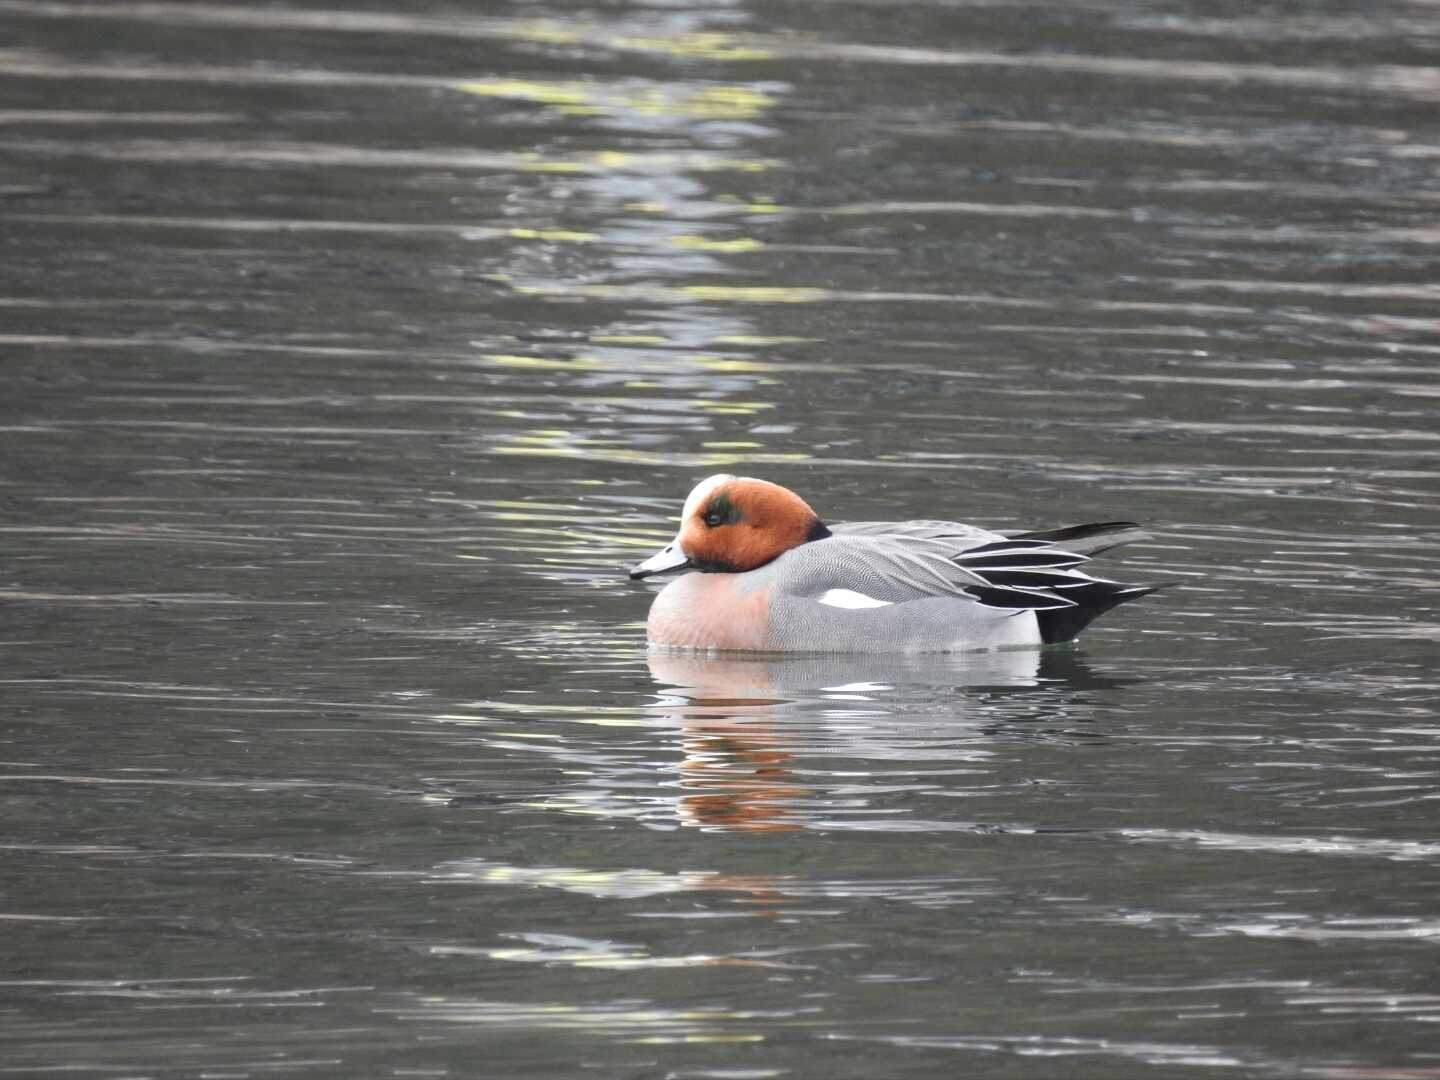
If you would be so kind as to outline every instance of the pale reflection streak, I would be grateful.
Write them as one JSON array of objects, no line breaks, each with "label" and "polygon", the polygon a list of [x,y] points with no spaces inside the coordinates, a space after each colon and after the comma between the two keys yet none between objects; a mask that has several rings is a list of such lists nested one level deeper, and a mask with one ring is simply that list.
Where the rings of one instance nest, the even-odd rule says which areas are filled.
[{"label": "pale reflection streak", "polygon": [[[1421,918],[1388,916],[1320,917],[1297,913],[1275,913],[1245,914],[1220,919],[1183,913],[1143,911],[1109,916],[1104,921],[1161,930],[1176,929],[1197,936],[1233,935],[1249,938],[1319,942],[1336,941],[1407,942],[1430,944],[1440,939],[1440,922]],[[1427,1003],[1411,1011],[1440,1012],[1440,1004]]]},{"label": "pale reflection streak", "polygon": [[[1342,201],[1375,204],[1385,207],[1404,206],[1426,207],[1440,201],[1440,192],[1413,187],[1398,191],[1388,187],[1367,187],[1354,184],[1329,184],[1283,180],[1239,180],[1209,176],[1202,178],[1175,180],[1127,180],[1123,186],[1127,189],[1143,193],[1177,194],[1189,197],[1211,195],[1230,200],[1235,194],[1253,194],[1288,200]],[[1385,152],[1401,157],[1401,148],[1386,146]],[[1316,227],[1316,235],[1333,236],[1327,227]],[[1387,141],[1386,132],[1369,132],[1383,143]],[[1263,138],[1267,144],[1273,142],[1273,134]]]},{"label": "pale reflection streak", "polygon": [[242,713],[286,711],[312,717],[318,707],[404,719],[417,718],[440,723],[459,722],[476,725],[499,723],[488,716],[469,713],[435,713],[424,704],[408,705],[394,702],[376,703],[297,695],[242,693],[228,687],[172,684],[76,676],[67,678],[0,679],[0,686],[27,686],[45,690],[56,695],[83,696],[151,701],[181,710],[196,709]]},{"label": "pale reflection streak", "polygon": [[1266,245],[1323,246],[1330,248],[1343,245],[1361,245],[1378,243],[1428,246],[1440,243],[1440,228],[1427,225],[1398,227],[1375,225],[1349,229],[1330,226],[1288,225],[1274,226],[1176,226],[1176,235],[1209,242],[1234,241]]},{"label": "pale reflection streak", "polygon": [[1376,837],[1345,836],[1261,835],[1198,830],[1128,829],[1119,831],[1118,836],[1135,842],[1173,844],[1263,854],[1311,855],[1327,857],[1368,858],[1398,862],[1423,862],[1440,861],[1440,842],[1399,840]]},{"label": "pale reflection streak", "polygon": [[571,296],[604,300],[645,301],[673,306],[698,303],[724,305],[795,305],[825,303],[934,303],[1009,309],[1068,311],[1128,311],[1210,318],[1253,314],[1253,309],[1247,306],[1184,302],[1112,301],[1081,298],[1055,300],[1006,296],[989,293],[936,293],[916,291],[853,290],[814,286],[740,286],[697,284],[684,285],[638,284],[633,285],[581,284],[570,282],[541,282],[516,279],[508,283],[519,294],[537,296]]},{"label": "pale reflection streak", "polygon": [[[149,60],[86,62],[40,50],[0,49],[0,75],[40,79],[215,83],[234,86],[334,86],[360,88],[424,90],[455,90],[457,80],[449,78],[332,70],[201,64],[178,64]],[[11,6],[0,0],[0,14]]]},{"label": "pale reflection streak", "polygon": [[[1381,391],[1406,396],[1425,396],[1435,391],[1435,387],[1429,385],[1387,382],[1383,380],[1308,376],[1297,373],[1295,377],[1262,379],[1175,370],[1164,374],[1127,374],[1122,376],[1093,372],[1085,372],[1086,381],[1121,382],[1125,384],[1191,385],[1306,392],[1345,390]],[[1165,423],[1165,430],[1190,430],[1223,433],[1246,431],[1305,435],[1365,438],[1378,440],[1427,441],[1440,440],[1440,432],[1422,429],[1365,428],[1348,425],[1288,424],[1272,422],[1242,423],[1205,422]]]},{"label": "pale reflection streak", "polygon": [[553,889],[599,899],[639,899],[692,892],[772,893],[790,878],[778,875],[736,875],[696,871],[665,872],[640,868],[604,869],[557,866],[522,867],[478,858],[451,861],[437,867],[425,880],[438,884],[458,884]]},{"label": "pale reflection streak", "polygon": [[111,858],[128,863],[140,860],[166,861],[171,860],[237,860],[267,862],[304,867],[315,867],[350,871],[356,866],[356,861],[345,856],[205,849],[168,850],[152,847],[91,844],[50,844],[0,843],[0,850],[33,854],[77,856],[96,859]]},{"label": "pale reflection streak", "polygon": [[1377,42],[1400,39],[1424,39],[1434,37],[1436,23],[1422,14],[1425,0],[1421,0],[1412,14],[1402,6],[1368,11],[1363,15],[1331,12],[1318,9],[1298,11],[1282,19],[1257,18],[1244,15],[1217,17],[1174,12],[1163,15],[1123,14],[1116,20],[1121,27],[1181,37],[1230,38],[1253,42],[1334,42],[1352,46],[1362,41]]},{"label": "pale reflection streak", "polygon": [[687,59],[748,61],[770,59],[774,54],[753,46],[746,37],[721,31],[697,30],[656,30],[652,20],[619,18],[605,23],[541,18],[529,19],[366,13],[346,10],[304,11],[197,3],[136,2],[70,3],[47,0],[0,0],[0,12],[40,18],[112,19],[160,23],[173,26],[239,27],[251,29],[399,35],[418,35],[467,40],[493,40],[549,46],[585,46]]},{"label": "pale reflection streak", "polygon": [[370,991],[373,987],[345,987],[341,986],[278,990],[241,990],[234,988],[239,984],[253,983],[253,976],[199,976],[186,978],[104,979],[0,979],[0,988],[46,988],[77,996],[107,996],[164,999],[173,998],[210,999],[220,997],[241,1001],[271,998],[282,1000],[308,997],[312,995],[352,991]]},{"label": "pale reflection streak", "polygon": [[[636,868],[610,870],[560,866],[521,867],[477,858],[457,860],[438,866],[425,880],[432,884],[495,886],[551,889],[599,899],[623,901],[657,899],[675,895],[696,894],[709,897],[706,910],[707,917],[768,917],[784,912],[797,902],[892,900],[930,909],[960,905],[1004,895],[1004,883],[996,878],[952,875],[815,879],[785,874],[764,875],[693,871],[666,872]],[[676,913],[659,910],[645,913],[645,917],[662,918]]]},{"label": "pale reflection streak", "polygon": [[[292,989],[242,989],[234,985],[253,981],[252,977],[219,976],[185,979],[156,979],[117,980],[113,982],[89,981],[35,981],[27,985],[51,988],[59,998],[77,998],[94,997],[167,1003],[159,1007],[181,1007],[184,1003],[208,1007],[254,1008],[266,1004],[293,1006],[329,1004],[331,995],[373,993],[375,986],[328,986]],[[223,1074],[230,1070],[217,1066],[201,1074]],[[0,982],[0,986],[21,984]]]},{"label": "pale reflection streak", "polygon": [[645,1000],[581,1003],[572,1000],[520,1003],[450,996],[440,997],[416,996],[410,1004],[393,1008],[376,1008],[375,1013],[406,1020],[483,1026],[508,1031],[532,1030],[587,1033],[622,1042],[644,1045],[762,1042],[778,1028],[817,1025],[820,1007],[807,1005],[783,1010],[754,1010],[720,1006],[685,1009],[660,1008]]},{"label": "pale reflection streak", "polygon": [[168,127],[179,125],[205,125],[243,122],[246,118],[242,113],[160,111],[117,111],[38,109],[29,110],[5,109],[0,111],[0,126],[16,126],[26,124],[57,125],[71,124],[89,126],[137,126],[154,125]]},{"label": "pale reflection streak", "polygon": [[553,243],[589,243],[599,239],[598,234],[574,230],[515,227],[501,228],[467,223],[343,221],[316,219],[294,219],[142,215],[25,213],[4,214],[6,220],[74,226],[84,228],[100,226],[281,234],[326,233],[392,236],[451,235],[468,240],[541,240]]},{"label": "pale reflection streak", "polygon": [[[173,311],[198,311],[211,312],[237,306],[239,304],[213,300],[153,299],[138,297],[0,297],[0,309],[69,310],[148,308],[162,308]],[[275,305],[246,301],[249,310],[260,311],[273,310]],[[41,342],[65,337],[57,335],[36,335]],[[17,216],[8,220],[22,220]]]},{"label": "pale reflection streak", "polygon": [[[642,229],[603,233],[568,229],[513,226],[502,228],[459,222],[390,222],[295,219],[95,214],[66,214],[20,212],[0,215],[0,220],[88,228],[100,227],[221,231],[246,233],[303,234],[309,233],[390,236],[452,236],[465,241],[542,241],[548,244],[604,244],[621,249],[634,246],[637,241],[653,247],[724,254],[740,254],[757,251],[844,254],[893,254],[893,250],[843,245],[767,242],[748,237],[718,240],[686,232],[657,237],[646,236]],[[59,306],[66,301],[32,301],[22,298],[0,299],[0,307],[47,303]],[[128,303],[157,303],[135,300]]]},{"label": "pale reflection streak", "polygon": [[912,201],[889,200],[829,207],[810,207],[798,212],[821,216],[855,216],[896,215],[913,216],[936,215],[966,215],[990,217],[1132,220],[1136,217],[1134,212],[1091,207],[1028,203],[988,203],[972,201]]},{"label": "pale reflection streak", "polygon": [[957,1035],[936,1034],[890,1035],[832,1034],[828,1038],[856,1042],[875,1042],[897,1047],[1002,1054],[1008,1057],[1053,1059],[1093,1056],[1112,1057],[1153,1066],[1236,1067],[1247,1064],[1246,1059],[1218,1047],[1197,1043],[1170,1043],[1030,1035]]},{"label": "pale reflection streak", "polygon": [[1251,84],[1296,88],[1362,91],[1431,100],[1440,98],[1440,71],[1428,67],[1393,65],[1371,65],[1347,67],[1311,67],[1270,64],[1053,53],[1004,54],[992,52],[838,43],[810,45],[798,44],[792,48],[793,55],[915,66],[1016,68],[1160,82],[1209,83],[1232,86]]},{"label": "pale reflection streak", "polygon": [[0,12],[49,18],[102,18],[181,25],[236,26],[276,30],[432,35],[452,38],[527,41],[543,45],[581,45],[613,51],[728,62],[764,62],[780,60],[829,60],[886,65],[1044,70],[1132,80],[1363,91],[1432,100],[1440,98],[1440,73],[1433,68],[1399,65],[1309,66],[1057,53],[1014,53],[825,41],[767,34],[694,31],[656,34],[647,24],[636,23],[633,29],[625,20],[573,22],[484,18],[445,19],[338,11],[303,12],[208,4],[144,3],[62,3],[51,0],[0,0]]},{"label": "pale reflection streak", "polygon": [[[1021,136],[1037,135],[1086,141],[1121,142],[1198,149],[1256,147],[1270,148],[1276,144],[1274,130],[1206,129],[1169,124],[1139,122],[1121,126],[1089,125],[1051,121],[990,119],[986,120],[961,120],[946,126],[946,130],[974,130]],[[1201,179],[1164,180],[1122,179],[1122,186],[1134,190],[1186,191],[1198,192],[1257,191],[1278,192],[1282,189],[1277,182],[1261,180],[1240,180],[1216,177]],[[1327,124],[1323,137],[1333,142],[1338,129],[1382,146],[1403,141],[1407,135],[1399,129],[1349,128]],[[1328,192],[1339,194],[1354,190],[1340,185],[1303,184],[1285,184],[1283,191],[1288,194],[1297,188],[1303,193]],[[1062,183],[1084,188],[1099,187],[1102,182],[1066,178]],[[1433,199],[1439,197],[1434,193],[1417,192],[1417,197]],[[1107,185],[1115,181],[1108,178],[1103,183]]]},{"label": "pale reflection streak", "polygon": [[137,139],[94,142],[32,138],[28,139],[0,139],[0,151],[47,157],[91,157],[104,160],[168,163],[272,164],[320,167],[407,168],[441,168],[564,174],[601,173],[619,168],[639,173],[732,171],[761,172],[780,164],[772,159],[738,158],[716,151],[592,151],[565,156],[541,154],[533,151],[482,151],[465,148],[387,149],[345,144],[282,141],[148,140]]},{"label": "pale reflection streak", "polygon": [[526,932],[502,935],[517,942],[513,945],[490,946],[439,945],[429,947],[432,955],[478,958],[513,963],[528,963],[579,968],[626,971],[671,968],[716,967],[747,967],[785,970],[806,966],[771,959],[776,953],[751,952],[716,954],[706,953],[662,956],[656,955],[643,945],[551,933]]},{"label": "pale reflection streak", "polygon": [[1286,294],[1309,295],[1346,299],[1391,299],[1432,303],[1440,300],[1440,285],[1420,283],[1355,284],[1344,282],[1317,282],[1270,280],[1262,281],[1232,277],[1219,279],[1159,278],[1155,283],[1164,287],[1179,290],[1206,290],[1236,292],[1249,295],[1268,294]]},{"label": "pale reflection streak", "polygon": [[[311,607],[324,606],[323,601],[283,600],[265,600],[238,598],[222,594],[125,593],[54,593],[7,589],[0,589],[0,599],[12,601],[55,602],[70,604],[97,604],[182,606],[186,605],[217,606]],[[45,530],[53,535],[60,530]]]}]

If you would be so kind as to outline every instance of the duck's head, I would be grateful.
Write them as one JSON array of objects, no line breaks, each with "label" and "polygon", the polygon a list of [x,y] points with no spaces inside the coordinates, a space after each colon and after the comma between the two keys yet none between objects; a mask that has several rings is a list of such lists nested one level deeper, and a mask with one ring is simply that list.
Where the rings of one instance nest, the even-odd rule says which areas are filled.
[{"label": "duck's head", "polygon": [[798,545],[830,535],[813,509],[800,497],[783,486],[755,478],[718,474],[701,481],[690,493],[682,510],[680,530],[673,541],[653,556],[632,568],[628,575],[633,579],[686,569],[714,572],[744,572],[761,566]]}]

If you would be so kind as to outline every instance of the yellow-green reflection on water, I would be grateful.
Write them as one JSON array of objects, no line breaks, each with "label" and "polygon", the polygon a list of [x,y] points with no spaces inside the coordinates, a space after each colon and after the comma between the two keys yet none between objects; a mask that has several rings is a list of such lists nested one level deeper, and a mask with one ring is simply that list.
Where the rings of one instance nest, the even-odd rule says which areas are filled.
[{"label": "yellow-green reflection on water", "polygon": [[762,250],[766,246],[764,242],[750,237],[744,237],[725,240],[712,239],[700,236],[687,235],[672,237],[670,242],[675,246],[684,249],[710,251],[725,253],[741,253]]},{"label": "yellow-green reflection on water", "polygon": [[476,96],[517,99],[560,108],[563,113],[574,116],[627,114],[681,116],[699,120],[730,120],[753,119],[774,105],[776,99],[763,91],[744,85],[701,85],[678,83],[645,85],[639,88],[626,84],[607,84],[600,81],[492,79],[457,84],[456,89]]}]

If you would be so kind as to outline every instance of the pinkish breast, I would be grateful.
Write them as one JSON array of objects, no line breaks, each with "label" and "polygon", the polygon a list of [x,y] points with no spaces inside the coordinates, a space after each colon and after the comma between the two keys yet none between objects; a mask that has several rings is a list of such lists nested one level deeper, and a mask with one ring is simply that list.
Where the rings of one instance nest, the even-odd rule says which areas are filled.
[{"label": "pinkish breast", "polygon": [[647,637],[651,644],[715,649],[764,651],[767,647],[771,585],[747,590],[743,585],[745,575],[688,573],[670,583],[653,601],[647,623]]}]

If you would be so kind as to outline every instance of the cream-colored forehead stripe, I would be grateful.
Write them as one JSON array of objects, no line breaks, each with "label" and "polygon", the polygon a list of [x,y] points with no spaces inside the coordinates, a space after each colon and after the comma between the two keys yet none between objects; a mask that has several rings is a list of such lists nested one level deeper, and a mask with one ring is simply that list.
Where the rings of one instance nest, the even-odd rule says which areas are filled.
[{"label": "cream-colored forehead stripe", "polygon": [[727,483],[736,480],[735,476],[728,474],[715,474],[701,481],[694,487],[687,498],[682,511],[682,519],[688,519],[703,505],[713,491]]},{"label": "cream-colored forehead stripe", "polygon": [[819,603],[834,607],[846,609],[859,609],[891,606],[891,602],[880,600],[849,589],[832,589],[820,595],[817,599]]}]

